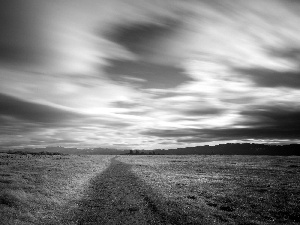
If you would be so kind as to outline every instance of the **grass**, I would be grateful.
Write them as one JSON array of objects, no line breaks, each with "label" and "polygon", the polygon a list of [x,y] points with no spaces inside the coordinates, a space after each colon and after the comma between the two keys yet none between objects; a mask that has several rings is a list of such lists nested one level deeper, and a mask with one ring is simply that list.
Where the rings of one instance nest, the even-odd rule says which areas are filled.
[{"label": "grass", "polygon": [[254,156],[123,156],[118,160],[133,165],[132,170],[138,177],[154,190],[157,195],[150,196],[154,202],[163,207],[172,214],[181,215],[187,217],[185,221],[197,221],[197,218],[204,218],[210,224],[300,224],[300,192],[299,188],[300,184],[299,176],[300,172],[300,157]]},{"label": "grass", "polygon": [[9,155],[4,153],[0,155],[0,224],[4,224],[8,225],[13,224],[20,224],[24,225],[29,224],[43,224],[48,221],[55,220],[56,212],[60,210],[70,209],[76,207],[75,201],[82,197],[87,184],[90,179],[105,170],[109,164],[111,156],[60,156],[16,155]]},{"label": "grass", "polygon": [[[120,156],[111,162],[112,156],[83,156],[57,155],[53,156],[43,155],[9,155],[2,153],[0,157],[0,224],[10,225],[45,224],[56,224],[55,221],[69,221],[65,224],[76,224],[81,220],[83,225],[87,221],[117,221],[134,221],[136,225],[141,221],[151,221],[155,224],[257,224],[300,224],[300,157],[260,156],[127,156]],[[148,219],[143,215],[148,214]]]}]

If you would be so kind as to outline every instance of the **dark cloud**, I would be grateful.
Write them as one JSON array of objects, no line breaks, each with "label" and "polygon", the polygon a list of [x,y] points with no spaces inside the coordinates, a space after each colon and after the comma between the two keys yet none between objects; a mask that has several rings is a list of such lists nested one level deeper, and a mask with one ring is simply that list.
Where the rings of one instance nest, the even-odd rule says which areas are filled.
[{"label": "dark cloud", "polygon": [[274,56],[276,57],[288,59],[293,60],[298,60],[300,57],[300,48],[290,48],[288,49],[273,49],[269,52],[270,56]]},{"label": "dark cloud", "polygon": [[240,141],[246,139],[253,139],[251,140],[260,139],[266,139],[264,140],[273,139],[278,139],[276,140],[285,139],[292,139],[299,138],[300,133],[300,129],[292,129],[279,130],[275,128],[269,128],[266,127],[262,128],[235,128],[213,129],[187,129],[175,131],[165,130],[151,130],[142,134],[163,138],[168,137],[178,138],[176,142],[195,143],[199,143],[217,141]]},{"label": "dark cloud", "polygon": [[187,137],[199,135],[199,130],[197,129],[184,129],[168,130],[156,129],[152,129],[150,130],[141,132],[142,135],[159,137],[162,138],[180,137]]},{"label": "dark cloud", "polygon": [[99,118],[95,117],[90,117],[92,118],[87,118],[80,121],[76,125],[76,127],[84,126],[86,124],[93,124],[94,127],[98,127],[115,128],[123,128],[128,127],[133,125],[132,123],[122,120],[110,118],[108,116],[107,118],[103,117]]},{"label": "dark cloud", "polygon": [[161,141],[163,142],[159,142],[159,144],[164,145],[171,145],[175,143],[171,141]]},{"label": "dark cloud", "polygon": [[119,108],[123,108],[127,109],[130,108],[134,108],[138,106],[140,106],[140,104],[136,103],[129,102],[123,101],[115,101],[117,102],[113,102],[110,104],[114,107]]},{"label": "dark cloud", "polygon": [[149,111],[145,109],[140,109],[137,107],[143,106],[142,104],[138,103],[122,101],[118,101],[116,102],[112,102],[111,105],[113,107],[122,109],[126,109],[126,111],[120,112],[116,113],[118,114],[123,115],[133,115],[137,116],[146,115]]},{"label": "dark cloud", "polygon": [[190,137],[186,138],[181,138],[177,139],[177,142],[180,143],[202,143],[216,141],[221,141],[225,140],[230,141],[230,138],[229,140],[225,138],[217,137],[210,138],[204,137]]},{"label": "dark cloud", "polygon": [[249,68],[243,69],[245,68],[243,68],[236,69],[236,72],[245,75],[259,86],[268,87],[285,87],[296,88],[300,88],[300,71],[283,71],[285,72],[261,68]]},{"label": "dark cloud", "polygon": [[40,63],[41,61],[42,42],[41,37],[41,32],[38,24],[40,20],[38,18],[38,14],[42,12],[40,5],[41,5],[38,1],[34,0],[24,1],[13,0],[9,1],[1,1],[0,6],[0,34],[1,32],[0,41],[0,62],[4,63],[8,63],[17,65],[32,64]]},{"label": "dark cloud", "polygon": [[107,34],[108,38],[124,46],[132,52],[138,55],[143,56],[155,55],[160,52],[160,49],[155,48],[155,44],[165,38],[172,35],[175,31],[178,26],[179,26],[179,22],[171,21],[167,20],[167,21],[162,20],[160,24],[132,24],[127,26],[117,27],[111,32]]},{"label": "dark cloud", "polygon": [[82,117],[81,115],[63,110],[48,106],[40,104],[28,102],[18,99],[14,97],[3,94],[0,94],[0,115],[12,117],[17,119],[31,122],[35,123],[56,123],[67,120],[72,119],[77,119]]},{"label": "dark cloud", "polygon": [[225,96],[223,97],[222,95],[222,101],[225,103],[242,104],[254,102],[256,101],[256,97],[252,96]]},{"label": "dark cloud", "polygon": [[78,144],[78,140],[76,139],[72,140],[74,139],[68,139],[58,140],[54,138],[55,139],[47,138],[49,139],[45,138],[38,139],[34,138],[30,140],[30,144],[34,145],[37,144],[35,145],[43,144],[47,143],[47,145],[51,145],[52,144],[56,145],[61,144]]},{"label": "dark cloud", "polygon": [[294,110],[275,108],[267,108],[263,110],[256,110],[243,112],[242,115],[250,121],[242,124],[235,124],[240,126],[244,126],[246,128],[224,128],[202,129],[189,129],[167,130],[153,129],[142,133],[144,135],[165,138],[178,138],[177,142],[196,143],[215,141],[227,141],[249,139],[295,139],[300,137],[300,110]]},{"label": "dark cloud", "polygon": [[290,109],[285,108],[281,107],[265,107],[267,108],[263,108],[255,110],[251,110],[245,111],[241,113],[243,116],[247,117],[251,120],[250,121],[249,125],[253,124],[253,125],[275,129],[276,129],[280,132],[287,132],[292,134],[293,136],[293,132],[298,133],[299,133],[300,129],[300,110]]},{"label": "dark cloud", "polygon": [[147,110],[131,110],[127,112],[120,112],[116,114],[123,115],[138,116],[144,116],[148,114],[150,112]]},{"label": "dark cloud", "polygon": [[202,107],[204,108],[194,109],[190,109],[183,111],[183,114],[187,116],[198,116],[215,115],[222,114],[224,111],[224,109],[216,108]]},{"label": "dark cloud", "polygon": [[22,135],[35,130],[39,128],[40,126],[40,124],[33,123],[29,121],[25,121],[12,117],[0,114],[0,135]]},{"label": "dark cloud", "polygon": [[183,92],[176,93],[178,92],[172,92],[171,89],[169,93],[169,89],[167,92],[161,92],[163,93],[155,92],[153,93],[154,97],[153,95],[153,99],[161,99],[173,97],[184,96],[192,96],[192,94]]},{"label": "dark cloud", "polygon": [[164,65],[159,65],[151,63],[143,62],[125,61],[111,60],[110,65],[106,67],[106,71],[111,79],[118,81],[124,82],[124,76],[143,79],[147,81],[139,84],[144,88],[159,88],[163,89],[168,88],[173,88],[179,85],[192,80],[190,77],[184,74],[183,70],[175,67]]}]

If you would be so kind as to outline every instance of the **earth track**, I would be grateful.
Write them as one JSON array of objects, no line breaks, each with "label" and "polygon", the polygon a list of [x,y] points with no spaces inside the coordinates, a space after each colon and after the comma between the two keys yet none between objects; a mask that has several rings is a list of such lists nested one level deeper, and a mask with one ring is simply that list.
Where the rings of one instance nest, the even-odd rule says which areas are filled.
[{"label": "earth track", "polygon": [[78,207],[64,215],[60,222],[60,224],[126,224],[183,224],[177,216],[167,215],[162,207],[157,205],[157,204],[150,195],[152,194],[142,181],[131,172],[131,166],[120,161],[119,162],[115,156],[111,161],[110,166],[102,173],[95,177],[90,181],[90,185],[84,197],[77,203]]}]

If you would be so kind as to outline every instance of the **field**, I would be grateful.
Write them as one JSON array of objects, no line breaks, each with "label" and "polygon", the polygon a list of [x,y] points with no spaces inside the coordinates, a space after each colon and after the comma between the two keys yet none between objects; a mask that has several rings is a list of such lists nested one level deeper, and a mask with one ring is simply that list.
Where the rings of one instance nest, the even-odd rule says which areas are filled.
[{"label": "field", "polygon": [[111,156],[69,156],[25,155],[16,155],[0,154],[0,224],[6,225],[15,224],[25,225],[28,224],[44,224],[48,221],[56,221],[57,212],[75,207],[77,202],[82,196],[90,179],[100,173],[109,165]]},{"label": "field", "polygon": [[132,165],[132,169],[137,176],[151,187],[154,193],[158,193],[157,201],[161,201],[163,207],[169,208],[171,215],[181,215],[177,220],[181,219],[183,223],[195,223],[203,221],[208,224],[218,223],[223,224],[300,224],[300,157],[253,156],[138,156],[134,157],[121,157],[120,160]]},{"label": "field", "polygon": [[173,224],[300,224],[300,157],[254,156],[118,156],[48,156],[12,155],[0,154],[0,224]]}]

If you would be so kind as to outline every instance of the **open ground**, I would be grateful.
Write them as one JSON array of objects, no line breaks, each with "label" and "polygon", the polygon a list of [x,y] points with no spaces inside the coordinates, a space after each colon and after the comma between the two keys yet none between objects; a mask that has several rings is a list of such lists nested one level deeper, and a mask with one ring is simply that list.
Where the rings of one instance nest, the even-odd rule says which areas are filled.
[{"label": "open ground", "polygon": [[1,154],[0,161],[0,215],[2,224],[175,224],[300,224],[300,189],[300,157],[260,156],[70,156],[42,156]]}]

